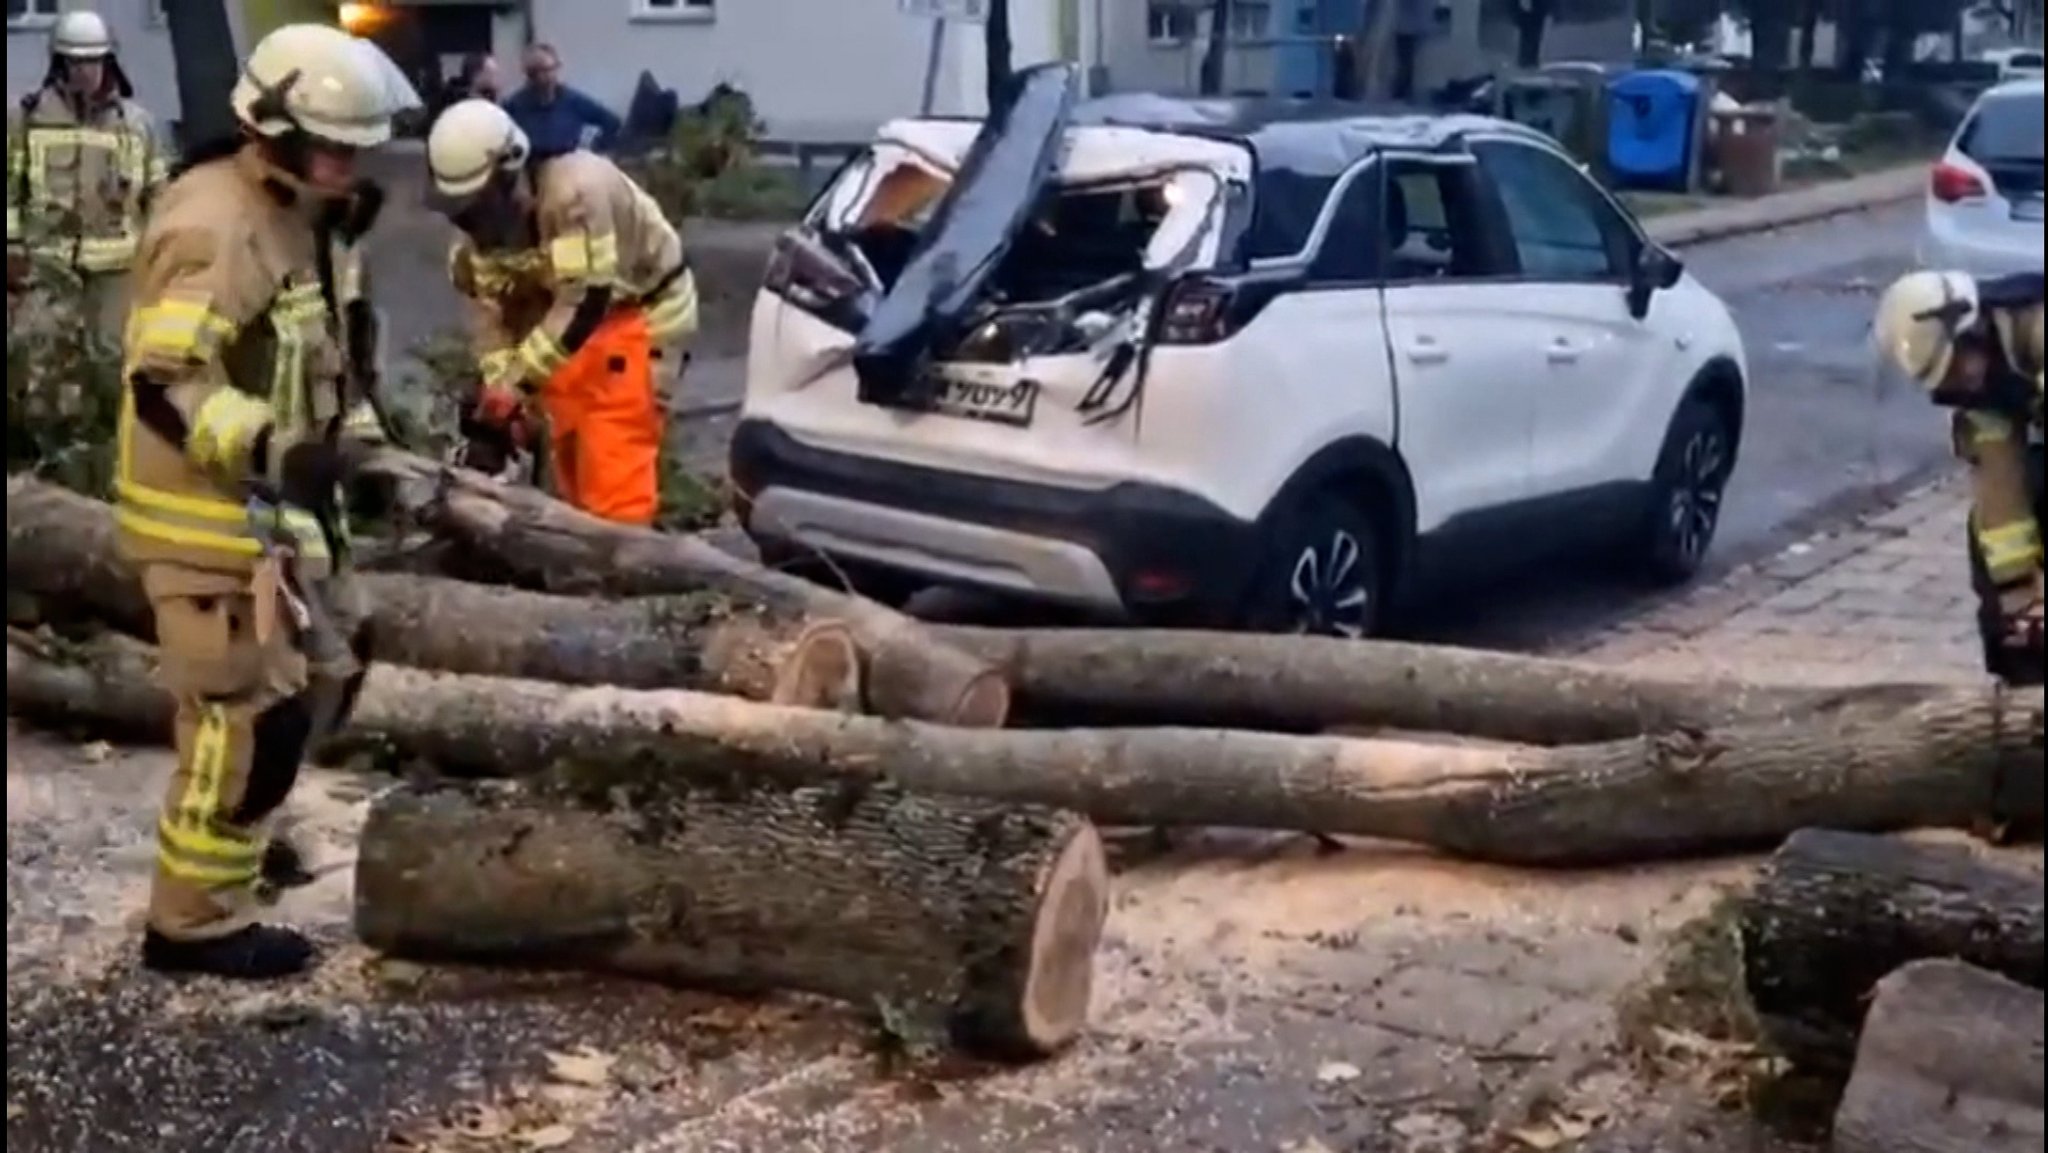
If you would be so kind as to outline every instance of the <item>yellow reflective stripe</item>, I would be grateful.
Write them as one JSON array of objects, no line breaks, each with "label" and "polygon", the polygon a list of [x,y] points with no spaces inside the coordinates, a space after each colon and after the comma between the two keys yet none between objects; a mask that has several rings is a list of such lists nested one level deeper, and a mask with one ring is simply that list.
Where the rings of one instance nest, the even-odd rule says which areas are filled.
[{"label": "yellow reflective stripe", "polygon": [[6,209],[5,229],[9,236],[16,236],[22,231],[22,217],[18,208],[10,204]]},{"label": "yellow reflective stripe", "polygon": [[1987,568],[1995,581],[2001,584],[2028,575],[2042,559],[2042,540],[2037,523],[2027,520],[2001,526],[1980,528],[1978,537]]},{"label": "yellow reflective stripe", "polygon": [[2013,436],[2013,425],[2004,417],[1989,413],[1969,412],[1965,414],[1973,445],[1982,446],[2003,442]]},{"label": "yellow reflective stripe", "polygon": [[129,323],[129,360],[136,361],[153,357],[201,364],[213,361],[221,342],[233,335],[234,327],[228,320],[209,309],[210,300],[169,297],[137,309]]},{"label": "yellow reflective stripe", "polygon": [[223,705],[209,703],[202,705],[193,740],[186,787],[168,813],[159,819],[158,861],[165,872],[209,887],[250,884],[258,878],[265,845],[260,839],[244,835],[225,822],[224,796],[232,763],[229,719]]},{"label": "yellow reflective stripe", "polygon": [[479,358],[479,369],[486,383],[500,386],[513,384],[519,373],[519,354],[516,348],[502,348],[484,352]]},{"label": "yellow reflective stripe", "polygon": [[592,235],[582,230],[559,235],[550,241],[547,248],[548,260],[557,281],[581,281],[593,283],[606,283],[616,279],[618,264],[618,242],[615,234]]},{"label": "yellow reflective stripe", "polygon": [[355,439],[367,441],[381,441],[384,436],[384,430],[373,406],[366,401],[353,406],[343,422],[343,433]]},{"label": "yellow reflective stripe", "polygon": [[520,344],[517,354],[526,371],[526,379],[532,383],[544,382],[567,363],[569,354],[559,341],[543,327],[535,327]]},{"label": "yellow reflective stripe", "polygon": [[[261,556],[262,544],[243,528],[224,525],[217,529],[203,529],[180,523],[160,512],[147,512],[124,503],[116,506],[115,515],[118,526],[125,531],[169,545],[249,558]],[[292,511],[285,514],[285,526],[297,538],[297,554],[310,561],[323,561],[329,558],[326,542],[317,521],[301,511]],[[132,498],[132,486],[122,486],[123,499]],[[246,513],[237,508],[237,519],[246,524]]]},{"label": "yellow reflective stripe", "polygon": [[258,433],[273,420],[271,403],[247,395],[230,386],[221,386],[204,400],[193,415],[186,454],[202,468],[240,472]]},{"label": "yellow reflective stripe", "polygon": [[677,282],[646,306],[645,314],[651,340],[660,343],[695,332],[698,326],[698,298],[693,278],[686,272]]}]

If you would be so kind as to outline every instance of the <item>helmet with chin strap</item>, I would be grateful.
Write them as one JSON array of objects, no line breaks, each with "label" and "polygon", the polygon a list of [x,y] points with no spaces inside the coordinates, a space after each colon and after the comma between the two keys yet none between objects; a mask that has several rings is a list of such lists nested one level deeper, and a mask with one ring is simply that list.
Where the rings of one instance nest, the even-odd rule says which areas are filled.
[{"label": "helmet with chin strap", "polygon": [[1898,279],[1880,296],[1873,324],[1873,335],[1882,354],[1913,380],[1929,390],[1939,391],[1949,376],[1959,338],[1977,326],[1981,315],[1978,287],[1974,279],[1964,273],[1944,271],[1914,271]]},{"label": "helmet with chin strap", "polygon": [[532,154],[528,136],[502,107],[487,99],[468,99],[449,106],[435,121],[428,134],[427,157],[433,194],[441,207],[458,207],[480,195],[498,176],[522,172]]},{"label": "helmet with chin strap", "polygon": [[107,69],[99,95],[117,95],[125,99],[133,97],[133,89],[118,60],[116,41],[105,19],[99,13],[88,10],[73,10],[63,13],[52,26],[49,41],[49,69],[45,79],[45,88],[61,79],[74,62],[103,64]]}]

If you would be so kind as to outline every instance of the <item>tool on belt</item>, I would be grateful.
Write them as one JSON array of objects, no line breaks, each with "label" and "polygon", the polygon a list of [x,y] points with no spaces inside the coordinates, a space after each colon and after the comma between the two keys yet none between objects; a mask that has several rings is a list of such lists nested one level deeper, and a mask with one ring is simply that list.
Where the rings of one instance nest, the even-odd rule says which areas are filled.
[{"label": "tool on belt", "polygon": [[261,550],[251,586],[255,605],[254,629],[259,642],[267,642],[276,632],[279,607],[288,612],[297,642],[309,660],[330,662],[352,658],[346,639],[334,623],[318,591],[305,580],[299,564],[302,544],[285,519],[286,504],[274,494],[260,488],[253,490],[246,503],[247,523]]}]

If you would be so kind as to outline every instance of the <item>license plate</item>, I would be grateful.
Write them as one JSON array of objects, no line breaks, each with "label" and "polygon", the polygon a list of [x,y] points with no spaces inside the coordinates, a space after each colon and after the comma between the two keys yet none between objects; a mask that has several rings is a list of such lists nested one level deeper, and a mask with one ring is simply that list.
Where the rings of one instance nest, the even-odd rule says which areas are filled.
[{"label": "license plate", "polygon": [[1019,427],[1029,426],[1033,422],[1040,386],[1036,381],[1002,376],[977,380],[978,374],[954,365],[935,373],[932,396],[926,410],[936,414]]},{"label": "license plate", "polygon": [[2012,214],[2015,220],[2041,222],[2044,218],[2044,201],[2042,196],[2037,196],[2024,199],[2015,204]]}]

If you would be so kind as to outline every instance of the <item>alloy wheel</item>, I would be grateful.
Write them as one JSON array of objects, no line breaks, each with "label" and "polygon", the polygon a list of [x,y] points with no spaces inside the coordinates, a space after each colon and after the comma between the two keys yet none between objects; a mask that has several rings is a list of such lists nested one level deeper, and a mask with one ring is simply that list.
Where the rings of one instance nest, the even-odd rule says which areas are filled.
[{"label": "alloy wheel", "polygon": [[1356,639],[1368,635],[1374,604],[1370,562],[1357,538],[1351,533],[1337,528],[1322,545],[1306,547],[1297,558],[1290,575],[1289,590],[1293,611],[1293,631],[1298,634],[1331,636]]},{"label": "alloy wheel", "polygon": [[1676,558],[1690,568],[1701,563],[1718,529],[1729,468],[1728,444],[1719,430],[1695,432],[1685,445],[1666,509],[1669,541]]}]

